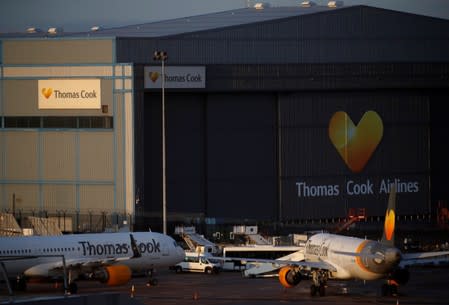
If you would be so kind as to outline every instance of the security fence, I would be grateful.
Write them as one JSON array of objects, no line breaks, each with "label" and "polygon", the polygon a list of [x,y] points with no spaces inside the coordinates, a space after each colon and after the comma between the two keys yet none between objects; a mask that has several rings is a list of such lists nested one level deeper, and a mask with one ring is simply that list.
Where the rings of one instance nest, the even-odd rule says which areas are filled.
[{"label": "security fence", "polygon": [[65,233],[85,233],[112,232],[122,230],[133,230],[133,218],[131,214],[109,212],[105,211],[88,211],[84,212],[76,211],[29,211],[17,210],[15,211],[5,210],[0,213],[0,235],[6,236],[27,235],[59,235]]}]

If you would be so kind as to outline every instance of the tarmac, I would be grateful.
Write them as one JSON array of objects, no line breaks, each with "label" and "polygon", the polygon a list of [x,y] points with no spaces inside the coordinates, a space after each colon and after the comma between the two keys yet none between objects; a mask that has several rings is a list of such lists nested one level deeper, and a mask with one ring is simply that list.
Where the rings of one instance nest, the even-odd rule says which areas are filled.
[{"label": "tarmac", "polygon": [[11,297],[7,295],[7,291],[5,285],[0,286],[0,304],[18,303],[25,304],[66,304],[101,305],[99,304],[126,305],[154,304],[161,305],[188,304],[210,304],[219,305],[230,304],[261,305],[284,304],[393,304],[449,304],[449,267],[416,267],[411,269],[411,278],[408,284],[399,288],[398,296],[380,297],[380,288],[384,281],[329,281],[325,296],[321,297],[317,296],[311,297],[309,293],[310,281],[306,280],[301,282],[297,287],[287,289],[281,286],[277,278],[243,278],[239,272],[222,272],[217,275],[210,275],[199,273],[185,273],[177,274],[172,271],[166,270],[159,271],[157,275],[158,285],[154,286],[148,286],[146,277],[135,277],[127,285],[116,287],[110,287],[97,282],[78,282],[79,294],[65,296],[62,292],[62,287],[47,283],[29,284],[27,292],[21,292]]}]

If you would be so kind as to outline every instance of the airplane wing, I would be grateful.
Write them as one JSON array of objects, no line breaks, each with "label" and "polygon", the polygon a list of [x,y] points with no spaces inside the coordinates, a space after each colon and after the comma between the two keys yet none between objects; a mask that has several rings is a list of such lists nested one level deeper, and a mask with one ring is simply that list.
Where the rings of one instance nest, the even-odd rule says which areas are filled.
[{"label": "airplane wing", "polygon": [[317,269],[322,270],[327,270],[332,272],[336,272],[337,270],[333,265],[325,261],[319,260],[321,261],[316,261],[292,260],[268,259],[247,258],[225,257],[227,258],[217,257],[213,257],[214,259],[223,260],[229,260],[240,261],[243,263],[251,262],[258,263],[270,263],[276,266],[282,267],[283,266],[293,266],[300,267],[305,270],[313,270]]},{"label": "airplane wing", "polygon": [[405,267],[409,266],[429,264],[434,265],[438,264],[443,263],[449,264],[449,251],[437,251],[433,252],[429,252],[411,253],[406,253],[402,254],[402,259],[400,263],[400,267]]}]

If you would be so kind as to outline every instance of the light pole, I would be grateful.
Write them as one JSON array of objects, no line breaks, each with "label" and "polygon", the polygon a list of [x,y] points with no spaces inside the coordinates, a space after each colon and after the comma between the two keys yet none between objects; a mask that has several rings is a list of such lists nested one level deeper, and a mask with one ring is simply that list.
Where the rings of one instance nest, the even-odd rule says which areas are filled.
[{"label": "light pole", "polygon": [[153,60],[161,61],[161,74],[162,80],[161,78],[162,98],[162,137],[162,212],[163,230],[163,234],[167,234],[167,227],[166,204],[166,149],[165,132],[166,134],[165,127],[165,61],[168,59],[167,52],[163,51],[155,51],[154,53]]}]

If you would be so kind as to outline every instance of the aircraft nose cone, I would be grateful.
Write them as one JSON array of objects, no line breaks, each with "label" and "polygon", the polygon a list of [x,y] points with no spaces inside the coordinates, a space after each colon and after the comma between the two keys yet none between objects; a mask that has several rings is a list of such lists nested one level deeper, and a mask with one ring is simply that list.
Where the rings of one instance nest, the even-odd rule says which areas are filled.
[{"label": "aircraft nose cone", "polygon": [[178,246],[177,249],[177,258],[179,261],[183,261],[185,257],[185,252],[182,248]]},{"label": "aircraft nose cone", "polygon": [[394,264],[398,264],[400,261],[402,257],[402,255],[399,249],[393,248],[391,248],[387,250],[385,254],[385,259],[387,263]]}]

